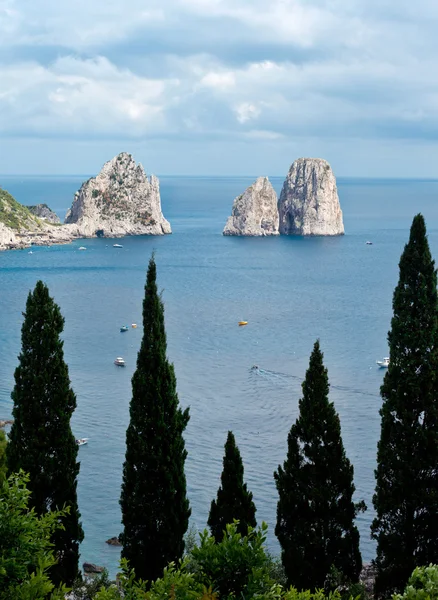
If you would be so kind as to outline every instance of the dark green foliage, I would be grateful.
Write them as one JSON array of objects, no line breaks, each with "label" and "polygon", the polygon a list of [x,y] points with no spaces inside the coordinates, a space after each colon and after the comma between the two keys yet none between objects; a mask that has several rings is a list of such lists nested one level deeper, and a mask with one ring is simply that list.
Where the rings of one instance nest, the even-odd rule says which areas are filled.
[{"label": "dark green foliage", "polygon": [[322,589],[333,565],[346,578],[354,582],[358,580],[362,564],[359,548],[359,534],[354,522],[357,511],[365,505],[354,505],[352,498],[355,488],[353,482],[353,468],[345,454],[341,436],[340,421],[333,404],[328,401],[329,386],[327,372],[323,364],[323,356],[317,340],[310,358],[310,363],[303,385],[303,398],[299,401],[300,415],[289,434],[287,459],[274,475],[279,494],[276,531],[282,550],[282,560],[289,583],[299,589]]},{"label": "dark green foliage", "polygon": [[383,404],[380,413],[382,418],[376,475],[376,490],[373,501],[377,515],[372,526],[372,533],[378,544],[376,561],[377,575],[375,590],[378,596],[387,597],[391,592],[402,591],[414,567],[438,562],[438,360],[437,338],[438,332],[437,307],[437,278],[426,235],[425,221],[420,214],[413,219],[409,240],[399,262],[400,275],[393,299],[393,316],[388,337],[390,352],[390,364],[381,389]]},{"label": "dark green foliage", "polygon": [[6,448],[7,442],[5,432],[2,430],[0,430],[0,486],[4,480],[6,476],[7,471],[6,458]]},{"label": "dark green foliage", "polygon": [[137,577],[151,581],[162,576],[164,567],[173,561],[177,562],[184,553],[184,535],[187,530],[190,510],[186,492],[184,465],[187,454],[183,434],[189,419],[189,410],[182,411],[179,407],[174,369],[166,357],[167,346],[164,319],[163,303],[157,291],[155,259],[152,255],[148,268],[143,307],[143,338],[137,361],[137,368],[132,379],[132,398],[130,406],[130,421],[126,438],[126,455],[123,471],[122,491],[120,500],[124,529],[121,535],[123,557],[127,558]]},{"label": "dark green foliage", "polygon": [[223,460],[223,469],[221,477],[221,484],[217,493],[217,499],[212,501],[208,521],[208,525],[214,538],[219,542],[224,534],[227,525],[235,520],[239,521],[237,531],[245,536],[250,525],[253,529],[256,525],[255,513],[256,508],[252,499],[252,493],[247,490],[247,486],[243,481],[244,469],[240,453],[235,441],[233,433],[229,430],[225,447],[225,454]]},{"label": "dark green foliage", "polygon": [[78,575],[79,544],[83,538],[77,501],[78,450],[70,425],[70,419],[76,406],[76,398],[70,386],[68,368],[64,361],[63,344],[60,337],[64,324],[64,320],[57,305],[49,295],[49,289],[39,280],[34,291],[28,296],[22,329],[22,348],[15,374],[15,386],[12,394],[14,423],[11,428],[7,450],[8,472],[13,473],[21,469],[29,474],[29,489],[31,493],[31,504],[38,515],[68,507],[70,512],[62,518],[63,529],[56,530],[53,535],[57,564],[51,569],[51,578],[56,583],[63,582],[70,585]]},{"label": "dark green foliage", "polygon": [[50,538],[59,527],[59,518],[66,513],[50,512],[38,517],[33,509],[29,509],[29,499],[30,493],[26,487],[29,478],[21,472],[11,476],[0,485],[0,600],[37,600],[49,597],[53,600],[63,600],[65,596],[64,588],[55,590],[53,584],[48,577],[47,570],[55,564]]}]

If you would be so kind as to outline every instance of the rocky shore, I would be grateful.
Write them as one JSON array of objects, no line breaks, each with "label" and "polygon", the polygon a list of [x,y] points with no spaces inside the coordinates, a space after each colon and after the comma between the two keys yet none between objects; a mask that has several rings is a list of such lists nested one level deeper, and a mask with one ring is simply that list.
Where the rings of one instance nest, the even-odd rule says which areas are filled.
[{"label": "rocky shore", "polygon": [[60,223],[56,214],[45,204],[27,207],[20,204],[4,190],[0,190],[0,250],[28,248],[32,246],[49,246],[53,244],[66,244],[78,238],[103,237],[120,237],[128,235],[162,235],[171,233],[170,225],[162,213],[158,178],[153,175],[148,178],[141,164],[137,164],[129,153],[122,153],[105,164],[97,176],[86,181],[76,193],[71,207],[67,213],[64,224]]}]

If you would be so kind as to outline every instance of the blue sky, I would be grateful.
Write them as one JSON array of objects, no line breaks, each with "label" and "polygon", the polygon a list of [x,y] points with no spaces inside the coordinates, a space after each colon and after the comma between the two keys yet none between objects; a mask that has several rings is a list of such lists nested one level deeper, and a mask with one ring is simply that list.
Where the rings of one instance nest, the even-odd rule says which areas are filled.
[{"label": "blue sky", "polygon": [[301,156],[325,157],[339,176],[438,177],[438,2],[434,0],[401,1],[371,0],[157,0],[0,0],[0,173],[96,173],[104,162],[121,151],[129,151],[151,172],[162,174],[285,175],[293,160]]}]

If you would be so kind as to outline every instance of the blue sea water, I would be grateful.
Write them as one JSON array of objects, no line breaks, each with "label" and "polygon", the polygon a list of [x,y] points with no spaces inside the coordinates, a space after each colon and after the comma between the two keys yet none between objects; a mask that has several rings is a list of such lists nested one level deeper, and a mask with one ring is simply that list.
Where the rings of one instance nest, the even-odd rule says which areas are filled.
[{"label": "blue sea water", "polygon": [[[377,440],[380,432],[379,391],[383,373],[374,362],[388,353],[386,337],[390,323],[392,294],[398,275],[398,260],[408,237],[412,216],[421,211],[426,218],[432,253],[438,257],[438,181],[338,180],[346,236],[333,238],[227,238],[220,235],[234,199],[255,178],[161,178],[163,212],[172,225],[172,236],[124,238],[122,250],[113,248],[113,239],[78,240],[70,245],[0,253],[0,418],[11,417],[13,376],[20,347],[20,328],[27,294],[39,278],[46,281],[65,318],[65,355],[78,405],[71,424],[76,437],[89,437],[89,444],[78,449],[81,466],[78,489],[85,539],[81,547],[81,560],[104,565],[115,574],[120,551],[104,542],[121,531],[119,497],[131,389],[130,383],[141,338],[141,311],[146,270],[151,251],[156,250],[159,283],[165,303],[169,356],[175,366],[181,405],[190,407],[191,418],[185,434],[188,453],[186,469],[193,524],[199,529],[205,528],[210,504],[219,484],[226,432],[233,430],[242,454],[248,486],[254,493],[258,520],[269,523],[269,548],[276,554],[279,547],[274,535],[277,495],[272,473],[285,458],[288,431],[297,416],[302,381],[314,341],[320,339],[331,384],[330,396],[340,415],[345,447],[355,468],[356,498],[365,500],[369,510],[358,518],[364,561],[372,559],[375,547],[369,536]],[[0,177],[0,184],[24,204],[46,203],[63,217],[84,177]],[[123,370],[112,365],[115,356],[123,356],[128,366]],[[135,322],[140,326],[122,334],[119,326]],[[270,179],[279,193],[283,178]],[[237,326],[239,320],[249,321],[244,329]],[[255,363],[261,368],[256,373],[250,369]]]}]

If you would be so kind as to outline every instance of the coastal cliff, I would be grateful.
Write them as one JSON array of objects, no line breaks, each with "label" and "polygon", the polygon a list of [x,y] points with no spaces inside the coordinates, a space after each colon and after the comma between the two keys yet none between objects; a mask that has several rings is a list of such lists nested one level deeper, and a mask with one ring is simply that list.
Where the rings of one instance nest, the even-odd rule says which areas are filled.
[{"label": "coastal cliff", "polygon": [[61,222],[57,214],[50,209],[45,203],[26,207],[32,214],[45,221],[51,223],[56,224],[60,224]]},{"label": "coastal cliff", "polygon": [[279,201],[279,229],[281,234],[288,235],[317,236],[335,236],[344,234],[343,218],[338,196],[335,176],[328,162],[322,159],[312,158],[300,158],[293,163],[284,182]]},{"label": "coastal cliff", "polygon": [[132,156],[127,153],[122,153],[105,164],[98,175],[84,183],[75,195],[71,209],[68,211],[64,222],[75,226],[76,237],[92,237],[97,236],[114,237],[145,234],[158,235],[171,233],[170,225],[162,213],[158,178],[153,175],[148,178],[141,164],[136,164]]},{"label": "coastal cliff", "polygon": [[66,216],[65,223],[61,224],[56,214],[45,204],[26,207],[20,204],[6,191],[0,188],[0,250],[28,248],[33,245],[69,244],[73,239],[96,237],[120,237],[126,235],[159,235],[171,233],[170,225],[162,213],[158,178],[152,175],[149,180],[141,164],[137,165],[130,154],[122,153],[106,163],[98,175],[84,183],[75,195],[72,205]]},{"label": "coastal cliff", "polygon": [[62,226],[39,218],[27,207],[22,205],[15,200],[6,190],[0,189],[0,250],[17,249],[29,247],[33,244],[38,245],[43,245],[61,243],[68,243],[75,237],[69,227]]},{"label": "coastal cliff", "polygon": [[279,235],[278,227],[279,219],[276,193],[267,177],[259,177],[252,185],[247,188],[243,194],[235,198],[232,209],[232,213],[227,222],[223,231],[223,235],[248,236],[258,236]]}]

